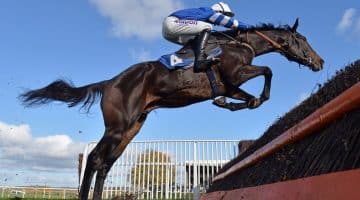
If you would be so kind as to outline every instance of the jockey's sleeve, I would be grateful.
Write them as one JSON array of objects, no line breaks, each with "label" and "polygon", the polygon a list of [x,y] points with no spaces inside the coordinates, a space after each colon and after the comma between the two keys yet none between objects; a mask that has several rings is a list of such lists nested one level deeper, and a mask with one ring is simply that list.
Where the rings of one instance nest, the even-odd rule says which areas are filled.
[{"label": "jockey's sleeve", "polygon": [[246,29],[250,26],[248,24],[241,22],[240,22],[237,20],[227,16],[220,13],[214,13],[214,14],[210,16],[208,20],[213,23],[217,25],[220,25],[229,28],[243,30],[241,29]]}]

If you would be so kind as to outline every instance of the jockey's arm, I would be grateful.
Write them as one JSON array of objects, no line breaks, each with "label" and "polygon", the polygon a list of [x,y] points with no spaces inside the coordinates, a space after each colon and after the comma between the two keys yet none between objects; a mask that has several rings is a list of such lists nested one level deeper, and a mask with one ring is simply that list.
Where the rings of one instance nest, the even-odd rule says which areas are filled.
[{"label": "jockey's arm", "polygon": [[211,16],[210,16],[208,20],[212,23],[216,25],[220,25],[225,27],[230,28],[237,30],[243,30],[249,28],[249,25],[245,23],[241,22],[240,22],[237,20],[222,14],[217,12],[218,13],[215,13]]}]

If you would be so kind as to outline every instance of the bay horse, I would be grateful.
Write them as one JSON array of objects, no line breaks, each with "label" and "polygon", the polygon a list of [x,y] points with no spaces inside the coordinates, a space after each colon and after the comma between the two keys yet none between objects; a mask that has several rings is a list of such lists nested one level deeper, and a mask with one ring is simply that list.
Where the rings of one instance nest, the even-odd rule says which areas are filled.
[{"label": "bay horse", "polygon": [[[70,108],[81,103],[82,107],[88,109],[101,97],[101,107],[105,128],[104,135],[89,155],[80,189],[80,199],[87,199],[93,177],[96,171],[96,178],[93,196],[94,199],[101,199],[105,179],[114,162],[118,159],[129,143],[140,130],[149,112],[159,107],[173,108],[185,106],[213,98],[212,93],[212,88],[205,72],[194,73],[192,69],[184,70],[185,69],[169,70],[158,61],[150,61],[133,65],[118,75],[110,79],[80,87],[76,87],[62,80],[57,80],[45,87],[40,89],[27,91],[19,96],[25,106],[39,105],[48,103],[52,101],[59,101],[66,102]],[[218,42],[222,49],[218,64],[211,66],[215,76],[218,95],[224,97],[213,102],[216,106],[231,110],[237,110],[245,108],[255,108],[265,101],[269,99],[272,74],[271,68],[264,66],[256,66],[251,64],[254,57],[271,52],[277,52],[284,56],[291,61],[307,66],[313,71],[321,70],[324,62],[308,43],[305,37],[297,32],[298,21],[292,26],[283,26],[275,27],[270,24],[264,24],[240,33],[236,31],[225,31],[212,34]],[[262,74],[265,78],[264,87],[259,99],[238,88],[241,84]],[[237,100],[242,100],[244,103],[226,103],[225,96]]]}]

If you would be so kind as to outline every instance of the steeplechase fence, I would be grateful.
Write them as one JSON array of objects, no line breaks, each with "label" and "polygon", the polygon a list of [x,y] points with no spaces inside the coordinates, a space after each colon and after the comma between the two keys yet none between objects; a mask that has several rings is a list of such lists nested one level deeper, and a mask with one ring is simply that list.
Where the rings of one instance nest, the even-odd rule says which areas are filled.
[{"label": "steeplechase fence", "polygon": [[[320,199],[334,200],[341,199],[360,199],[360,161],[359,147],[360,141],[359,133],[360,127],[359,119],[360,107],[360,62],[358,61],[340,71],[316,93],[293,109],[268,129],[261,138],[254,142],[254,147],[251,154],[245,154],[232,161],[233,165],[229,166],[212,179],[213,183],[206,194],[201,195],[201,200],[216,199],[228,200],[247,199],[259,200],[264,199],[272,200],[299,199],[315,200]],[[270,168],[272,169],[267,173],[261,173]],[[253,174],[250,180],[248,174]],[[265,139],[269,141],[264,145]]]},{"label": "steeplechase fence", "polygon": [[[113,166],[106,179],[104,186],[103,198],[122,197],[136,196],[139,199],[192,199],[197,196],[199,192],[204,191],[208,188],[212,178],[221,167],[227,162],[238,155],[238,140],[202,140],[198,141],[192,140],[165,140],[163,141],[136,141],[130,143],[122,155]],[[80,183],[83,177],[87,156],[96,145],[96,143],[91,143],[86,146],[83,155],[83,159],[81,168]],[[90,196],[92,196],[93,185],[90,192]]]}]

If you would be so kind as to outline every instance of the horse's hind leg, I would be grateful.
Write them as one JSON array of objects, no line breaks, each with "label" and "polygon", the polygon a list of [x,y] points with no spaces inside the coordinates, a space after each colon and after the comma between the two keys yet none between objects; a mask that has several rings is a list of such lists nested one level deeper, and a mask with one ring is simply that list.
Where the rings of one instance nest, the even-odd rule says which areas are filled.
[{"label": "horse's hind leg", "polygon": [[110,102],[103,103],[103,111],[105,124],[106,128],[103,136],[92,152],[89,154],[84,176],[80,191],[80,199],[87,199],[91,184],[92,179],[95,171],[97,172],[95,186],[93,195],[93,199],[102,199],[103,184],[107,174],[116,160],[122,153],[127,145],[139,130],[145,120],[146,115],[134,111],[133,117],[130,117],[124,114],[124,109],[115,106]]},{"label": "horse's hind leg", "polygon": [[90,164],[90,160],[92,160],[89,155],[87,159],[88,160],[86,165],[84,174],[80,189],[80,194],[79,198],[82,200],[87,200],[91,184],[92,179],[95,172],[95,169],[93,168],[93,164]]},{"label": "horse's hind leg", "polygon": [[[96,177],[95,186],[93,194],[93,199],[95,200],[102,199],[102,191],[105,179],[108,172],[112,168],[112,163],[108,163],[107,160],[108,155],[110,154],[112,149],[116,147],[121,142],[122,132],[115,131],[115,129],[107,129],[104,135],[95,148],[89,155],[85,172],[84,179],[82,184],[81,199],[87,199],[87,194],[88,194],[94,172],[96,171]],[[89,171],[90,177],[86,177],[86,173],[87,169]]]},{"label": "horse's hind leg", "polygon": [[93,198],[96,199],[101,199],[103,190],[104,182],[108,173],[110,170],[112,166],[117,159],[123,152],[132,139],[138,132],[142,126],[144,122],[145,118],[144,116],[141,116],[129,129],[124,132],[115,132],[107,134],[107,135],[111,135],[112,139],[112,143],[111,145],[106,146],[106,154],[103,154],[102,161],[97,172],[95,185]]},{"label": "horse's hind leg", "polygon": [[[98,143],[95,148],[91,151],[87,158],[87,162],[80,190],[80,200],[84,200],[88,199],[88,196],[91,185],[92,179],[96,171],[99,170],[102,163],[102,156],[107,147],[107,143],[105,139],[107,137],[103,137]],[[107,135],[106,133],[103,135]]]},{"label": "horse's hind leg", "polygon": [[81,188],[81,199],[87,199],[92,177],[95,171],[97,172],[96,177],[95,186],[93,194],[93,200],[102,199],[102,195],[104,183],[106,177],[112,166],[116,160],[123,152],[128,144],[140,129],[144,121],[142,118],[140,122],[139,120],[127,130],[123,131],[120,127],[127,126],[123,123],[119,123],[119,128],[108,128],[107,129],[103,137],[92,152],[89,155],[84,177],[83,182]]},{"label": "horse's hind leg", "polygon": [[123,134],[124,136],[122,140],[120,141],[116,147],[111,149],[111,152],[104,157],[103,162],[101,165],[100,169],[98,169],[96,179],[94,191],[94,199],[101,199],[104,184],[107,174],[110,170],[115,161],[119,158],[124,151],[127,146],[135,135],[137,134],[141,127],[143,123],[143,121],[141,122],[137,122],[127,131]]}]

